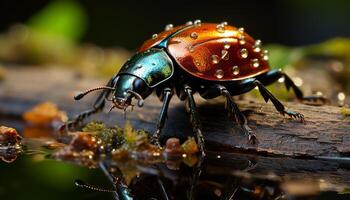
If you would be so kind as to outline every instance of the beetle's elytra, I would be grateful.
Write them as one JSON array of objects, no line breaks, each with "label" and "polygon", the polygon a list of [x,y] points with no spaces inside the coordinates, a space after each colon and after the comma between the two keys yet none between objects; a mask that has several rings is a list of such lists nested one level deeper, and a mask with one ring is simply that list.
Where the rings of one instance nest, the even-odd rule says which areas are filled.
[{"label": "beetle's elytra", "polygon": [[78,100],[92,91],[103,90],[98,97],[92,109],[82,113],[73,121],[69,123],[64,127],[74,127],[86,117],[103,109],[106,101],[111,101],[114,108],[125,109],[130,106],[133,98],[137,99],[139,107],[143,105],[143,100],[155,91],[163,104],[152,141],[159,146],[159,137],[166,120],[167,111],[171,99],[174,93],[182,100],[188,101],[193,129],[197,137],[197,141],[204,156],[204,140],[201,132],[199,119],[193,94],[198,92],[205,99],[215,98],[221,95],[225,97],[227,112],[242,129],[252,143],[256,140],[256,136],[248,125],[247,120],[233,100],[232,96],[243,94],[257,87],[266,102],[270,100],[281,115],[288,115],[303,121],[304,117],[300,113],[286,110],[282,103],[275,98],[265,87],[283,76],[287,89],[292,88],[298,99],[303,100],[317,99],[319,97],[304,97],[301,91],[285,73],[280,70],[270,70],[268,59],[268,52],[262,48],[260,40],[255,40],[245,32],[243,28],[238,28],[229,25],[225,22],[219,24],[209,23],[201,23],[200,19],[183,25],[174,27],[170,25],[166,26],[166,30],[158,34],[155,34],[141,46],[138,52],[124,64],[119,72],[110,79],[106,86],[91,89],[77,95],[74,99]]}]

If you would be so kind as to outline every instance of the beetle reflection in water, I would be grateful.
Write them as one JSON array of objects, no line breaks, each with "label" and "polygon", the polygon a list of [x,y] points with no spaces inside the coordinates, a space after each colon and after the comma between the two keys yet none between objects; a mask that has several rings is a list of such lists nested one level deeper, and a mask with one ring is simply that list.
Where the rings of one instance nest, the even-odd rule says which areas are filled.
[{"label": "beetle reflection in water", "polygon": [[281,197],[282,193],[278,188],[278,183],[270,180],[264,180],[256,181],[257,180],[242,181],[243,177],[235,176],[233,172],[238,171],[243,172],[247,172],[255,168],[256,162],[253,160],[247,159],[240,156],[234,157],[231,156],[229,163],[225,162],[223,166],[218,167],[216,164],[217,156],[209,154],[205,159],[200,161],[193,167],[189,167],[180,162],[175,170],[173,163],[170,166],[165,163],[159,163],[148,166],[138,166],[139,174],[131,179],[128,186],[118,165],[122,165],[126,163],[116,163],[112,161],[103,161],[99,163],[99,167],[110,181],[112,184],[112,189],[106,189],[90,185],[82,181],[76,181],[77,186],[101,192],[111,192],[116,200],[138,199],[151,200],[189,199],[204,199],[217,200],[242,199],[275,199]]},{"label": "beetle reflection in water", "polygon": [[253,131],[248,125],[247,120],[234,101],[233,96],[248,92],[257,87],[266,102],[270,100],[279,113],[304,121],[304,116],[298,112],[287,110],[282,103],[269,92],[265,87],[283,77],[286,88],[293,90],[298,100],[326,101],[323,97],[315,96],[305,97],[301,91],[294,83],[290,77],[280,70],[270,70],[268,52],[262,48],[260,40],[255,40],[242,29],[229,25],[225,22],[219,24],[209,23],[202,23],[198,20],[179,26],[167,26],[165,31],[154,35],[142,45],[136,54],[125,63],[121,69],[105,86],[91,89],[77,95],[74,99],[79,100],[92,91],[103,90],[95,102],[92,109],[81,113],[77,118],[63,127],[68,129],[76,127],[84,118],[103,109],[106,101],[111,101],[114,108],[126,110],[129,106],[133,106],[132,100],[136,99],[139,107],[144,104],[143,100],[154,91],[163,103],[155,131],[152,137],[152,142],[158,145],[161,131],[165,124],[169,104],[174,92],[181,100],[188,101],[190,120],[200,148],[204,156],[204,139],[200,127],[200,123],[193,94],[198,92],[203,99],[210,99],[220,96],[225,96],[227,112],[241,128],[251,143],[255,143],[257,139]]}]

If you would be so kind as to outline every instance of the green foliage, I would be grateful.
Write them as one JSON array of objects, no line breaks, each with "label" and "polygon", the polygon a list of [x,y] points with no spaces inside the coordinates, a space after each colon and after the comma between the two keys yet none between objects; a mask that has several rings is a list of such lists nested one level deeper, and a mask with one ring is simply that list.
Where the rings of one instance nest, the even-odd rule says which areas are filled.
[{"label": "green foliage", "polygon": [[48,5],[42,10],[36,14],[29,20],[28,24],[33,30],[42,34],[49,35],[55,37],[61,37],[73,41],[77,41],[82,37],[86,30],[87,18],[81,6],[75,1],[63,0],[57,0],[52,2]]},{"label": "green foliage", "polygon": [[340,114],[341,114],[345,117],[349,117],[350,115],[350,108],[347,108],[343,107],[339,109]]},{"label": "green foliage", "polygon": [[266,45],[266,49],[269,50],[269,62],[271,67],[274,68],[284,68],[285,66],[293,64],[298,61],[301,60],[305,53],[303,48],[293,48],[281,45],[276,44],[272,44],[270,45]]}]

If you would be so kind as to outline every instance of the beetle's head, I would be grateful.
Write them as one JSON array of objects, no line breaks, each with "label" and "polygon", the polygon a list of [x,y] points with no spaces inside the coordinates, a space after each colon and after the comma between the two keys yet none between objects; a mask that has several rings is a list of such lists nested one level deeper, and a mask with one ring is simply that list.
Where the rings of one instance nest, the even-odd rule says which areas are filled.
[{"label": "beetle's head", "polygon": [[115,75],[105,87],[99,87],[88,90],[75,96],[76,101],[80,99],[87,94],[93,91],[102,89],[105,90],[111,90],[107,93],[110,94],[113,90],[113,95],[111,99],[108,99],[106,94],[105,98],[113,103],[113,108],[125,109],[132,104],[133,99],[137,99],[137,106],[143,106],[143,100],[151,94],[154,88],[163,83],[167,80],[170,79],[174,71],[172,61],[163,49],[152,48],[146,51],[137,53],[125,63],[117,75]]},{"label": "beetle's head", "polygon": [[116,77],[114,81],[114,91],[113,96],[111,100],[112,101],[114,105],[113,107],[125,110],[128,106],[132,105],[132,100],[135,99],[137,100],[137,105],[140,107],[144,106],[143,105],[143,99],[144,99],[150,95],[152,91],[152,88],[148,87],[144,80],[141,79],[133,75],[127,74],[121,74]]}]

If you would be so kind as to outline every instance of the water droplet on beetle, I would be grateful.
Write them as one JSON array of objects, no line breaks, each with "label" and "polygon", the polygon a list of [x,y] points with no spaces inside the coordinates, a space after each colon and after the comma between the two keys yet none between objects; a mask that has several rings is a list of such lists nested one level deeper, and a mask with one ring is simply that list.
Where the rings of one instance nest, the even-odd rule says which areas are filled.
[{"label": "water droplet on beetle", "polygon": [[221,59],[225,60],[229,60],[229,54],[227,50],[222,50],[221,52],[222,56],[221,54]]},{"label": "water droplet on beetle", "polygon": [[201,20],[198,19],[194,21],[194,25],[199,25],[197,26],[201,25]]},{"label": "water droplet on beetle", "polygon": [[216,31],[220,33],[224,33],[225,32],[225,28],[223,24],[218,24],[216,27]]},{"label": "water droplet on beetle", "polygon": [[256,58],[255,58],[251,60],[251,65],[255,68],[259,67],[260,65],[259,60]]},{"label": "water droplet on beetle", "polygon": [[225,21],[221,23],[223,26],[227,26],[229,24]]},{"label": "water droplet on beetle", "polygon": [[245,28],[241,27],[239,29],[238,27],[238,32],[242,34],[244,33],[244,29]]},{"label": "water droplet on beetle", "polygon": [[220,60],[218,56],[217,55],[213,55],[211,56],[212,64],[218,64]]},{"label": "water droplet on beetle", "polygon": [[188,49],[190,53],[194,52],[194,47],[193,46],[189,46]]},{"label": "water droplet on beetle", "polygon": [[191,38],[193,39],[197,39],[198,38],[198,34],[196,32],[192,32],[190,35]]},{"label": "water droplet on beetle", "polygon": [[199,61],[195,61],[196,66],[200,66],[200,62]]},{"label": "water droplet on beetle", "polygon": [[165,31],[169,31],[169,30],[173,29],[173,24],[167,24],[165,27]]},{"label": "water droplet on beetle", "polygon": [[192,21],[188,21],[187,20],[186,25],[193,25],[193,22]]},{"label": "water droplet on beetle", "polygon": [[246,48],[242,48],[240,51],[240,54],[241,58],[245,58],[244,59],[248,57],[248,50]]},{"label": "water droplet on beetle", "polygon": [[142,68],[143,66],[140,64],[139,64],[135,67],[138,69]]},{"label": "water droplet on beetle", "polygon": [[219,79],[223,78],[224,74],[224,71],[220,69],[218,69],[217,71],[216,69],[215,76],[215,77]]},{"label": "water droplet on beetle", "polygon": [[264,61],[268,61],[269,59],[268,50],[264,50],[262,56]]},{"label": "water droplet on beetle", "polygon": [[246,43],[244,35],[241,35],[239,38],[239,43],[240,45],[244,45]]},{"label": "water droplet on beetle", "polygon": [[224,49],[226,49],[226,50],[230,48],[232,46],[227,42],[225,42],[224,45]]},{"label": "water droplet on beetle", "polygon": [[234,75],[238,75],[239,73],[239,67],[235,65],[235,66],[232,67],[232,74]]},{"label": "water droplet on beetle", "polygon": [[153,34],[152,37],[152,39],[154,39],[158,38],[158,34]]},{"label": "water droplet on beetle", "polygon": [[254,46],[253,47],[253,51],[258,53],[259,52],[261,51],[261,40],[256,40]]}]

